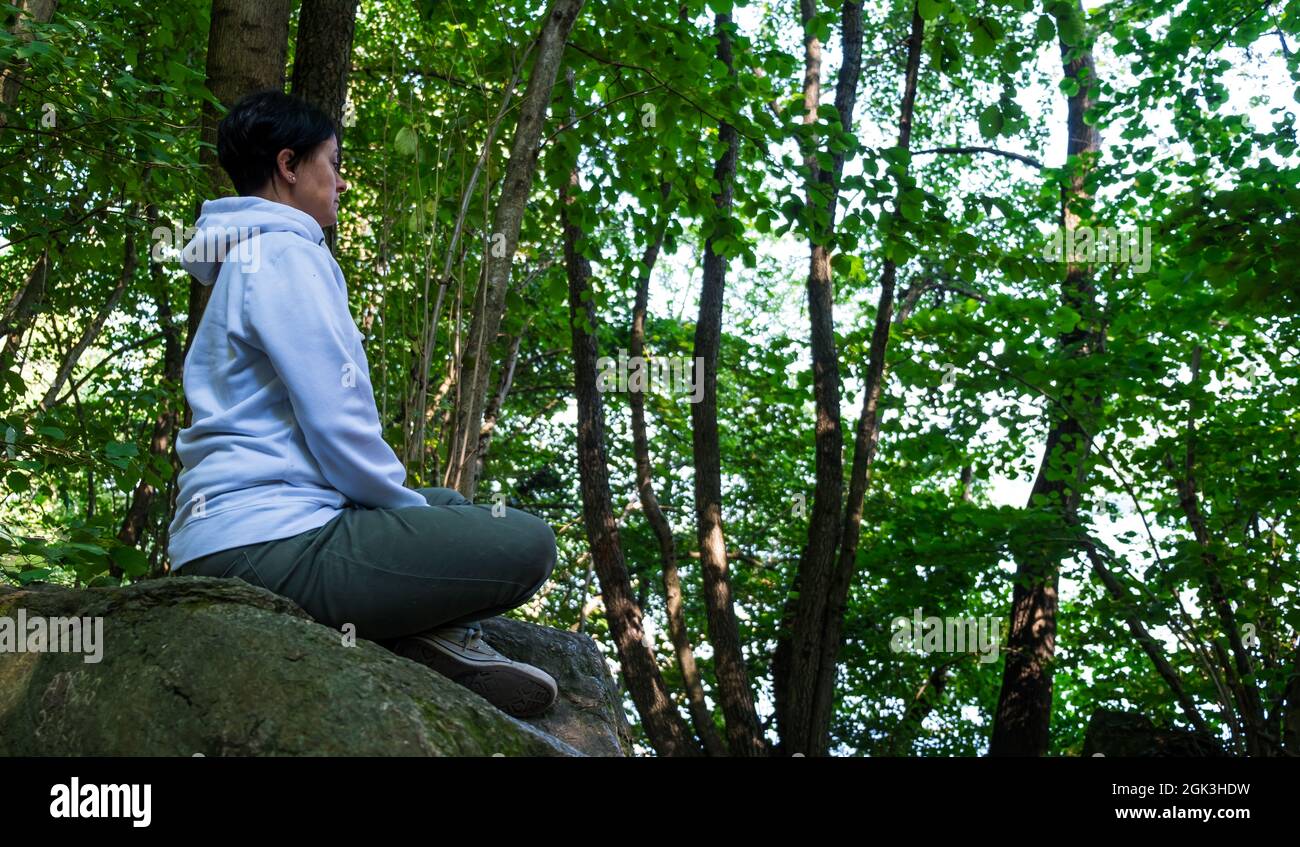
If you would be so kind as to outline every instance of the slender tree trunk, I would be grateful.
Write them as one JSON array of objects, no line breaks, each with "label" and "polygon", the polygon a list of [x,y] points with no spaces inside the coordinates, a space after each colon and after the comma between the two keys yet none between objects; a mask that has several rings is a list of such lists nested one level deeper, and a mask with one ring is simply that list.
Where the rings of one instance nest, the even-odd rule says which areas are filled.
[{"label": "slender tree trunk", "polygon": [[[645,396],[640,390],[629,390],[631,412],[636,484],[642,510],[656,537],[660,551],[668,630],[682,675],[689,710],[695,730],[709,756],[726,756],[726,747],[715,725],[705,697],[703,685],[686,625],[675,541],[671,527],[658,501],[654,487],[645,412]],[[648,308],[649,284],[672,212],[668,202],[671,191],[670,183],[662,182],[661,195],[664,206],[652,238],[645,248],[636,291],[629,347],[629,360],[645,362],[645,326]]]},{"label": "slender tree trunk", "polygon": [[[715,253],[712,235],[705,242],[700,310],[694,341],[695,379],[703,382],[700,402],[692,404],[693,448],[698,541],[704,580],[709,639],[714,649],[718,696],[724,713],[729,751],[735,756],[762,756],[769,753],[755,711],[749,673],[742,654],[729,577],[722,518],[720,453],[717,418],[717,377],[726,268],[726,258]],[[718,222],[730,223],[739,139],[735,128],[723,120],[719,129],[719,141],[726,146],[712,173],[721,191],[713,197]],[[733,73],[730,14],[718,13],[715,19],[719,41],[717,57]]]},{"label": "slender tree trunk", "polygon": [[[57,6],[57,0],[12,0],[12,4],[20,10],[10,32],[23,44],[30,43],[33,37],[30,24],[34,22],[42,24],[49,23]],[[0,128],[7,126],[10,121],[10,109],[16,104],[21,88],[26,62],[20,59],[16,59],[0,71]]]},{"label": "slender tree trunk", "polygon": [[585,624],[588,611],[588,600],[590,596],[591,583],[594,575],[594,563],[588,551],[587,564],[582,589],[579,600],[578,620],[572,630],[580,633],[585,632]]},{"label": "slender tree trunk", "polygon": [[485,411],[483,424],[476,453],[478,465],[476,471],[476,476],[481,479],[484,472],[488,452],[497,423],[512,386],[522,340],[527,328],[527,321],[524,327],[516,334],[510,342],[506,358],[502,364],[497,390],[491,398]]},{"label": "slender tree trunk", "polygon": [[[888,259],[883,263],[879,304],[871,344],[862,414],[858,421],[848,500],[840,527],[837,564],[831,574],[814,576],[820,586],[811,593],[825,595],[820,616],[813,615],[816,600],[805,600],[810,591],[805,582],[808,575],[797,573],[793,591],[810,610],[802,615],[795,604],[792,619],[782,630],[791,634],[777,644],[778,695],[788,704],[777,710],[782,722],[782,749],[823,756],[828,749],[836,667],[848,592],[856,565],[856,554],[863,504],[879,434],[880,415],[879,404],[885,377],[885,357],[893,314],[896,265]],[[924,23],[914,6],[904,76],[904,88],[900,111],[899,147],[909,148]],[[787,602],[787,615],[793,604]],[[837,104],[843,100],[837,92]],[[899,194],[904,190],[900,179]]]},{"label": "slender tree trunk", "polygon": [[486,271],[482,283],[481,305],[475,312],[461,362],[459,377],[460,396],[449,454],[447,484],[472,500],[477,485],[475,453],[478,442],[492,362],[491,351],[503,316],[511,268],[536,167],[538,147],[553,87],[567,39],[585,0],[554,0],[540,32],[538,52],[524,97],[520,104],[519,117],[501,194],[496,206],[489,247],[485,254]]},{"label": "slender tree trunk", "polygon": [[[52,245],[47,245],[29,271],[23,285],[7,305],[3,317],[0,321],[0,362],[6,361],[11,354],[15,355],[22,341],[49,293],[49,280],[68,244],[78,234],[72,229],[66,229],[54,236]],[[89,217],[104,212],[100,207],[88,213],[84,212],[90,194],[83,188],[74,195],[69,202],[65,220],[75,221],[78,226]]]},{"label": "slender tree trunk", "polygon": [[[810,226],[810,261],[807,285],[815,408],[815,484],[807,543],[798,568],[798,600],[787,601],[784,617],[791,629],[783,631],[784,644],[778,647],[777,678],[780,688],[776,713],[782,741],[782,752],[816,754],[812,740],[813,687],[800,687],[799,679],[814,682],[834,575],[843,499],[843,441],[841,425],[839,363],[834,330],[834,295],[830,261],[839,185],[845,160],[843,152],[831,152],[832,168],[823,171],[818,164],[818,146],[810,141],[803,159],[810,170],[807,186],[808,205],[826,214],[820,226],[816,214]],[[841,17],[842,63],[834,99],[842,132],[851,133],[861,65],[862,31],[862,4],[845,1]],[[801,0],[801,15],[805,29],[804,124],[817,123],[821,96],[821,45],[810,27],[817,5],[811,0]]]},{"label": "slender tree trunk", "polygon": [[[489,126],[477,160],[462,191],[460,209],[451,233],[431,313],[426,313],[427,322],[423,328],[422,353],[417,363],[416,377],[405,400],[408,424],[404,426],[404,453],[409,471],[418,469],[422,474],[425,466],[425,433],[430,416],[438,406],[440,397],[428,402],[428,390],[432,358],[442,306],[453,277],[453,264],[458,260],[462,269],[458,279],[463,279],[466,245],[460,242],[478,179],[488,169],[497,133],[506,115],[534,42],[527,50],[504,92],[497,114]],[[456,378],[460,354],[459,333],[463,286],[458,285],[453,310],[452,326],[456,329],[455,344],[450,352],[449,373]],[[440,455],[435,452],[432,478],[439,478]],[[492,193],[493,185],[491,179],[483,194],[485,201]],[[482,263],[479,270],[480,282],[488,267]],[[426,301],[428,279],[426,274]]]},{"label": "slender tree trunk", "polygon": [[701,754],[666,688],[652,652],[645,644],[642,614],[632,595],[632,590],[611,503],[604,433],[603,404],[597,388],[597,362],[599,355],[594,329],[597,321],[590,280],[590,262],[581,252],[582,229],[570,220],[569,209],[576,200],[578,176],[576,165],[571,171],[567,189],[561,201],[561,220],[564,233],[565,264],[568,276],[578,418],[578,454],[584,518],[594,567],[598,575],[611,634],[617,647],[625,681],[638,710],[651,745],[661,755],[688,756]]},{"label": "slender tree trunk", "polygon": [[[150,258],[149,269],[160,326],[164,336],[162,387],[165,392],[179,388],[182,380],[183,368],[179,330],[173,318],[170,294],[170,282],[161,265]],[[139,546],[146,528],[151,510],[158,496],[157,488],[143,476],[132,494],[128,512],[118,533],[118,539],[125,544]],[[163,406],[156,415],[149,450],[150,465],[162,457],[170,458],[180,417],[179,407],[168,403]],[[151,202],[145,209],[150,231],[158,224],[158,207]]]},{"label": "slender tree trunk", "polygon": [[[824,633],[820,641],[821,655],[817,665],[809,736],[814,750],[825,751],[828,747],[830,726],[834,702],[834,685],[850,588],[856,571],[863,507],[880,435],[883,390],[888,371],[886,359],[891,322],[894,313],[897,266],[887,258],[882,267],[881,290],[871,344],[862,411],[857,424],[846,511]],[[899,148],[909,150],[924,30],[924,23],[914,5],[904,81],[904,91],[900,109]],[[901,179],[895,204],[896,214],[904,189],[906,179]]]},{"label": "slender tree trunk", "polygon": [[[227,111],[243,95],[267,88],[284,89],[291,0],[213,0],[207,54],[207,87]],[[205,100],[202,105],[201,134],[205,144],[200,150],[200,163],[207,174],[213,197],[234,191],[228,177],[216,159],[217,126],[222,116],[212,104]],[[211,287],[190,278],[187,336],[184,355],[188,354],[211,293]],[[186,427],[192,422],[192,411],[186,401],[184,419]]]},{"label": "slender tree trunk", "polygon": [[[107,320],[122,298],[138,264],[135,247],[135,234],[128,221],[124,236],[124,247],[123,265],[118,283],[103,306],[88,325],[66,355],[39,407],[43,410],[51,408],[55,403],[61,390],[85,351],[98,336]],[[125,218],[129,220],[134,213],[135,206],[133,202],[128,208]]]},{"label": "slender tree trunk", "polygon": [[[1060,560],[1069,550],[1057,544],[1046,544],[1039,550],[1024,550],[1018,556],[1003,681],[990,744],[989,756],[1042,756],[1048,752]],[[1093,417],[1101,399],[1085,385],[1064,385],[1061,400],[1066,412],[1049,405],[1050,426],[1043,458],[1027,505],[1032,508],[1050,507],[1067,531],[1077,512],[1091,446],[1084,416]],[[1100,149],[1100,133],[1083,119],[1094,101],[1095,68],[1090,48],[1072,48],[1060,43],[1065,78],[1077,81],[1077,93],[1068,98],[1067,162],[1073,164],[1068,185],[1063,188],[1061,224],[1067,232],[1080,226],[1080,209],[1089,197],[1084,180],[1092,158]],[[1103,337],[1095,328],[1097,308],[1089,266],[1069,261],[1062,287],[1062,302],[1084,317],[1077,328],[1059,337],[1059,349],[1069,357],[1086,357],[1101,353]]]},{"label": "slender tree trunk", "polygon": [[933,669],[908,706],[886,745],[890,755],[895,756],[905,755],[922,726],[924,720],[938,703],[946,686],[950,667],[956,660],[949,660]]},{"label": "slender tree trunk", "polygon": [[1142,648],[1172,692],[1185,714],[1196,729],[1211,738],[1216,736],[1209,729],[1192,699],[1187,693],[1178,674],[1165,657],[1162,645],[1152,637],[1133,609],[1132,600],[1120,582],[1105,564],[1090,542],[1085,541],[1086,552],[1098,577],[1114,600],[1119,604],[1130,633]]},{"label": "slender tree trunk", "polygon": [[30,271],[22,287],[11,303],[9,310],[0,326],[0,361],[6,361],[11,354],[15,356],[22,343],[22,339],[29,327],[45,295],[51,264],[50,249],[44,249]]},{"label": "slender tree trunk", "polygon": [[[334,122],[341,156],[345,130],[342,121],[347,92],[358,0],[312,0],[301,5],[296,39],[294,65],[291,80],[291,92],[324,111]],[[335,251],[336,227],[331,225],[324,233],[331,251]]]},{"label": "slender tree trunk", "polygon": [[[1231,604],[1226,595],[1219,574],[1220,567],[1206,521],[1201,511],[1196,473],[1196,403],[1189,399],[1187,415],[1186,450],[1181,479],[1167,456],[1166,463],[1175,482],[1177,496],[1201,553],[1201,559],[1205,572],[1205,590],[1202,596],[1218,618],[1223,632],[1232,651],[1232,663],[1224,655],[1221,659],[1230,684],[1245,733],[1247,752],[1252,757],[1273,755],[1273,744],[1265,737],[1266,727],[1264,711],[1258,688],[1251,679],[1252,669]],[[1202,349],[1199,344],[1192,354],[1190,392],[1195,391],[1200,382]]]},{"label": "slender tree trunk", "polygon": [[302,4],[296,38],[294,63],[290,86],[292,93],[324,111],[336,123],[341,147],[344,133],[342,122],[348,86],[358,0],[314,0]]}]

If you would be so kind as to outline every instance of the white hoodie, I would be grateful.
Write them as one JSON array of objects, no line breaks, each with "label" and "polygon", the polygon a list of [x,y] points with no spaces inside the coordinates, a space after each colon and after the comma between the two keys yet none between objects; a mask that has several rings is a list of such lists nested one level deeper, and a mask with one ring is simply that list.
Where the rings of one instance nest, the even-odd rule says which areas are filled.
[{"label": "white hoodie", "polygon": [[293,536],[324,524],[352,505],[373,508],[427,507],[422,494],[403,486],[406,472],[382,436],[361,335],[350,315],[344,276],[326,245],[320,226],[308,213],[259,197],[236,196],[204,202],[196,233],[182,254],[182,266],[213,291],[184,364],[183,385],[193,413],[193,424],[179,432],[177,450],[182,463],[175,516],[171,524],[169,552],[173,571],[195,558],[225,549]]}]

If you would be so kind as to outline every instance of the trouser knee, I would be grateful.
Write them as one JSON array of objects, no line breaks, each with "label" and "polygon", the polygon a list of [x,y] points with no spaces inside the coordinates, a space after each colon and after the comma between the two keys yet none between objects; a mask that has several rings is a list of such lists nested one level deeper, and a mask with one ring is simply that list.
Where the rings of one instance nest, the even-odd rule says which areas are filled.
[{"label": "trouser knee", "polygon": [[520,535],[523,546],[523,554],[520,558],[524,571],[521,575],[520,583],[530,586],[519,602],[527,600],[539,591],[549,579],[557,562],[557,547],[555,534],[547,522],[531,514],[511,508],[510,514],[515,531]]}]

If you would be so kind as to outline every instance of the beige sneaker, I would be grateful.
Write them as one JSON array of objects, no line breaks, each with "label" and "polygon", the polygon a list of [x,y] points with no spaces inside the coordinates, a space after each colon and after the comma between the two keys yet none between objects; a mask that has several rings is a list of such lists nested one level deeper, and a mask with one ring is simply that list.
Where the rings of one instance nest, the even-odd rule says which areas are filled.
[{"label": "beige sneaker", "polygon": [[391,649],[398,654],[427,666],[478,694],[498,708],[514,717],[533,717],[545,712],[557,699],[558,689],[555,680],[542,669],[506,658],[482,640],[481,629],[471,624],[467,626],[448,626],[397,639]]}]

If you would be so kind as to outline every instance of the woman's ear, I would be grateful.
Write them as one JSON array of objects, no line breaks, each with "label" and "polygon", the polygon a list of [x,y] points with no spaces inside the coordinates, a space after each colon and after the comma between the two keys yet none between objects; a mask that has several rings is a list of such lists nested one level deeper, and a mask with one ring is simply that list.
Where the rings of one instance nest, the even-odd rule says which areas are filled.
[{"label": "woman's ear", "polygon": [[286,147],[277,154],[277,173],[287,182],[291,184],[296,183],[296,174],[289,168],[288,163],[294,156],[294,151]]}]

